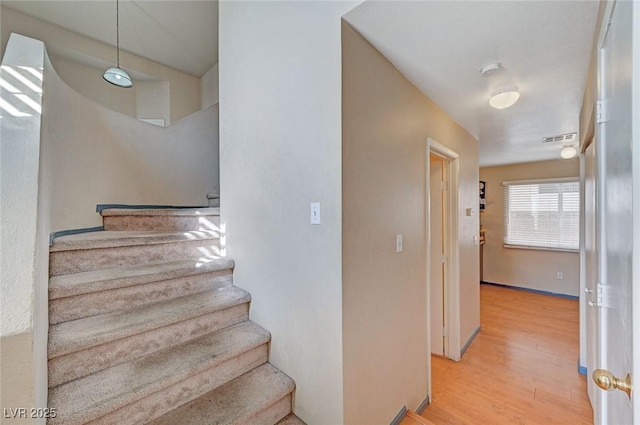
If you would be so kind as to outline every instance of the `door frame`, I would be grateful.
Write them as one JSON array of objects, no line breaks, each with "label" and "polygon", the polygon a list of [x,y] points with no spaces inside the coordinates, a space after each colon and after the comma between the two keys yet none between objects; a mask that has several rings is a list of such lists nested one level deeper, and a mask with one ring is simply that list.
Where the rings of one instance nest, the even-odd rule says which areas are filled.
[{"label": "door frame", "polygon": [[[634,218],[631,231],[632,237],[632,280],[631,284],[633,288],[640,288],[640,220],[634,219],[640,212],[640,149],[632,149],[632,210]],[[640,55],[640,5],[634,2],[632,14],[632,54],[631,99],[632,119],[637,118],[640,108]],[[605,94],[602,80],[605,70],[601,47],[607,34],[610,20],[617,2],[611,0],[606,4],[596,44],[597,60],[597,100],[602,100]],[[632,330],[632,356],[631,375],[636,388],[640,377],[640,337],[634,337],[637,332]],[[640,291],[633,290],[631,298],[631,324],[640,323]],[[604,397],[597,397],[601,399],[594,406],[594,421],[596,425],[604,422],[607,409]],[[640,423],[640,397],[635,390],[631,402],[633,418],[633,423]],[[597,165],[597,173],[602,173],[596,180],[596,209],[602,211],[602,202],[599,187],[601,179],[605,178],[606,170]],[[631,144],[634,148],[640,146],[640,126],[637,122],[632,127]],[[602,237],[605,230],[602,225],[597,231],[597,244],[599,263],[605,254],[602,248]],[[603,367],[601,353],[605,351],[606,347],[601,346],[598,340],[597,354],[599,367]],[[596,137],[600,140],[600,126],[596,124]],[[599,317],[600,326],[604,325],[603,317]],[[596,162],[598,155],[598,145],[596,145]],[[601,279],[601,271],[599,266],[598,278]],[[586,379],[593,379],[590,375]]]},{"label": "door frame", "polygon": [[[635,1],[633,6],[632,51],[632,122],[634,117],[637,119],[640,112],[640,59],[640,5]],[[632,207],[635,218],[640,212],[640,148],[640,124],[637,120],[632,129],[632,146],[636,147],[632,151]],[[632,234],[633,239],[632,246],[632,262],[634,266],[632,274],[632,288],[640,288],[640,220],[634,220]],[[635,382],[635,389],[639,388],[640,370],[640,339],[637,330],[633,334],[632,378]],[[640,290],[634,290],[632,294],[632,323],[640,324]],[[640,397],[636,389],[632,403],[634,423],[640,423]]]},{"label": "door frame", "polygon": [[[631,100],[631,110],[635,112],[636,118],[640,109],[640,40],[640,6],[636,1],[633,6],[632,32],[633,36],[632,68],[631,85],[632,89]],[[631,373],[635,382],[636,393],[633,399],[633,419],[635,423],[640,423],[640,399],[638,393],[640,374],[640,336],[635,331],[633,341],[633,369]],[[632,284],[634,288],[640,288],[640,220],[633,220],[633,260],[632,273],[633,279]],[[632,190],[633,202],[632,207],[635,216],[640,210],[640,149],[632,149],[632,164],[633,169],[632,176],[633,186]],[[632,291],[633,297],[631,301],[632,323],[640,323],[640,290]],[[636,147],[640,146],[640,123],[636,122],[632,128],[631,139],[631,145]]]},{"label": "door frame", "polygon": [[[427,317],[427,331],[431,332],[431,320],[430,307],[431,303],[430,290],[430,273],[431,245],[430,222],[431,218],[430,205],[430,155],[432,154],[443,159],[445,163],[448,183],[447,210],[446,222],[450,225],[445,235],[446,256],[448,260],[445,275],[445,289],[443,293],[445,300],[445,331],[447,335],[445,347],[445,357],[457,361],[461,359],[460,342],[460,290],[459,255],[459,154],[451,149],[429,137],[426,141],[426,150],[425,161],[426,165],[425,208],[426,273]],[[427,345],[428,394],[428,398],[432,399],[431,356],[431,337],[427,335]]]}]

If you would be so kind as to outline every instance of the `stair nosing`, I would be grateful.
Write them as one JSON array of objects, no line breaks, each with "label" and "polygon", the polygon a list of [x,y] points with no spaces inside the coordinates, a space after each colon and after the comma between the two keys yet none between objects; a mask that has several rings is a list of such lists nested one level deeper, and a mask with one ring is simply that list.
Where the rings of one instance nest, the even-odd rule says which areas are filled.
[{"label": "stair nosing", "polygon": [[[196,308],[187,305],[177,321],[175,315],[170,314],[176,302],[202,298],[203,294],[209,291],[201,292],[137,307],[100,314],[57,324],[50,326],[49,335],[48,360],[125,338],[134,336],[148,331],[199,317],[203,315],[226,309],[235,306],[250,302],[251,294],[231,284],[228,289],[234,291],[229,297],[213,300],[210,304]],[[140,310],[153,310],[157,309],[155,316],[148,320],[131,324],[127,326],[115,328],[107,333],[100,332],[104,321],[113,320],[126,315],[134,317],[140,316]],[[78,331],[84,325],[93,325],[94,331],[81,337],[77,337]],[[74,337],[64,339],[60,335],[71,335]]]},{"label": "stair nosing", "polygon": [[125,247],[130,246],[144,246],[173,243],[200,241],[213,241],[221,239],[218,232],[205,230],[177,231],[122,231],[115,230],[111,231],[106,231],[90,232],[74,235],[63,236],[56,238],[53,244],[49,249],[50,253],[70,251],[99,249]]},{"label": "stair nosing", "polygon": [[[118,369],[125,371],[130,370],[138,371],[138,376],[134,377],[135,373],[125,374],[127,378],[127,386],[122,385],[113,389],[111,393],[104,395],[100,400],[119,400],[122,406],[133,403],[167,387],[196,375],[217,366],[242,354],[253,350],[270,341],[270,333],[255,323],[248,320],[186,342],[151,354],[141,358],[114,366],[60,385],[50,389],[50,404],[57,402],[56,397],[60,391],[64,394],[71,392],[81,394],[91,394],[91,390],[101,387],[102,379],[113,373],[123,375]],[[140,365],[150,364],[156,359],[166,356],[170,353],[179,353],[186,350],[190,345],[195,346],[202,341],[219,336],[224,339],[225,334],[229,335],[238,330],[253,334],[253,338],[242,344],[238,344],[228,351],[221,351],[219,355],[207,356],[184,366],[180,369],[171,368],[171,373],[162,374],[154,379],[150,377],[149,367],[146,371]],[[64,419],[72,421],[81,411],[92,410],[97,411],[89,421],[102,417],[115,409],[102,412],[98,406],[99,402],[81,405]],[[147,379],[143,391],[136,387],[134,383],[141,384],[145,375]],[[59,408],[58,416],[65,416]],[[171,354],[172,358],[178,354]]]},{"label": "stair nosing", "polygon": [[[120,267],[108,269],[103,269],[53,276],[49,280],[49,299],[52,300],[88,294],[169,280],[177,278],[228,270],[234,270],[235,262],[227,257],[219,257],[205,263],[197,258],[185,260],[147,264],[140,266]],[[103,277],[104,272],[109,272],[116,275],[112,277]],[[150,269],[158,269],[150,273],[143,273]],[[192,267],[197,263],[201,263],[201,267]]]}]

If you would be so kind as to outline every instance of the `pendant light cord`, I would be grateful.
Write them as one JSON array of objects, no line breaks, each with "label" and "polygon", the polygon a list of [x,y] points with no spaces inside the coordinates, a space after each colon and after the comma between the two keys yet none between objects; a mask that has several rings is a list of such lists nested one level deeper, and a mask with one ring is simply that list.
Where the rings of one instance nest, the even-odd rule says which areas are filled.
[{"label": "pendant light cord", "polygon": [[119,0],[116,0],[116,17],[117,37],[117,67],[120,68],[119,63]]}]

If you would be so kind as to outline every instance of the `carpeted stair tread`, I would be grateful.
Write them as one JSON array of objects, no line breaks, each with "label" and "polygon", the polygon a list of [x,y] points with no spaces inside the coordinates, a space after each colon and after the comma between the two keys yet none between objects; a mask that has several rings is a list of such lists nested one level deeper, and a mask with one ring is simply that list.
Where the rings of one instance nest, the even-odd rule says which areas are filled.
[{"label": "carpeted stair tread", "polygon": [[205,424],[226,425],[238,425],[252,423],[260,423],[254,419],[258,413],[285,397],[293,391],[295,387],[293,380],[272,365],[267,363],[252,370],[200,397],[170,412],[150,423],[150,425],[201,425]]},{"label": "carpeted stair tread", "polygon": [[109,216],[207,216],[220,215],[220,207],[203,207],[201,208],[154,208],[142,209],[112,208],[102,210],[100,213],[102,217]]},{"label": "carpeted stair tread", "polygon": [[267,343],[270,338],[269,332],[250,321],[246,321],[168,349],[162,350],[134,361],[121,364],[53,388],[49,392],[48,406],[57,408],[57,417],[48,421],[49,425],[63,424],[67,425],[82,424],[103,416],[198,374],[236,357],[252,349]]},{"label": "carpeted stair tread", "polygon": [[277,423],[276,425],[307,425],[307,424],[295,415],[292,413]]},{"label": "carpeted stair tread", "polygon": [[51,277],[49,283],[49,299],[55,299],[94,292],[114,289],[198,274],[234,268],[234,263],[232,259],[223,257],[215,258],[211,257],[205,261],[201,259],[192,259],[154,264],[144,264],[132,266],[91,271]]},{"label": "carpeted stair tread", "polygon": [[56,357],[150,330],[182,321],[250,301],[250,294],[240,288],[231,285],[208,291],[130,309],[116,311],[61,323],[50,327],[49,336],[49,359]]},{"label": "carpeted stair tread", "polygon": [[112,248],[127,246],[147,245],[199,240],[215,240],[219,239],[218,232],[213,231],[195,230],[193,231],[106,231],[90,232],[73,235],[62,236],[55,239],[52,246],[50,248],[50,252]]}]

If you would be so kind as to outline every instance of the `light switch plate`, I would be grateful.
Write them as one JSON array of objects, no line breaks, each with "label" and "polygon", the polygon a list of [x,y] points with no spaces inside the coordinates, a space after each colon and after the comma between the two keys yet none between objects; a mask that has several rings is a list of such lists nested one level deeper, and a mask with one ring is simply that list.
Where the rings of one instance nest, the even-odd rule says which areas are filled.
[{"label": "light switch plate", "polygon": [[396,252],[399,253],[403,251],[403,236],[402,234],[398,234],[396,237]]},{"label": "light switch plate", "polygon": [[320,225],[321,223],[321,215],[320,202],[314,202],[310,204],[310,223],[314,225]]}]

